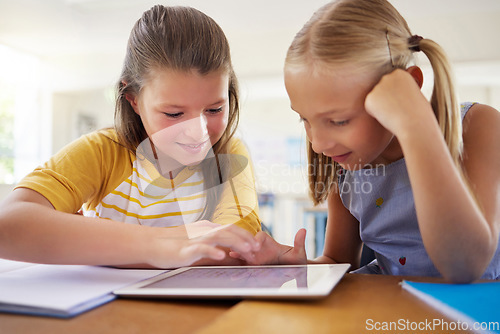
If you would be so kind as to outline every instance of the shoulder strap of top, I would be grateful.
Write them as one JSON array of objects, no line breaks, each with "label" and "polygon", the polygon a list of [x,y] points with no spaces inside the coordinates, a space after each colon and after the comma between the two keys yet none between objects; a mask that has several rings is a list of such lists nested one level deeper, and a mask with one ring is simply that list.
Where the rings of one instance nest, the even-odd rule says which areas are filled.
[{"label": "shoulder strap of top", "polygon": [[460,104],[461,114],[462,122],[465,117],[465,116],[471,107],[475,104],[477,104],[477,102],[464,102]]}]

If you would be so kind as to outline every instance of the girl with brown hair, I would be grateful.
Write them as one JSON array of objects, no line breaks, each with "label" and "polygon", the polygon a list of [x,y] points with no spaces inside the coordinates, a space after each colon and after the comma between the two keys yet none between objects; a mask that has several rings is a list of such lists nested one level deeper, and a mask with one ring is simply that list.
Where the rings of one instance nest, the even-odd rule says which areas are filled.
[{"label": "girl with brown hair", "polygon": [[[238,120],[239,111],[237,82],[231,63],[229,45],[221,28],[208,16],[195,9],[187,7],[166,7],[158,5],[145,12],[135,25],[129,39],[123,69],[118,85],[114,128],[97,131],[79,138],[23,179],[0,207],[0,257],[29,262],[126,266],[147,266],[170,268],[195,264],[234,264],[239,262],[227,256],[227,247],[245,253],[260,247],[252,236],[260,230],[253,174],[244,144],[233,136]],[[76,214],[82,208],[83,215]]]}]

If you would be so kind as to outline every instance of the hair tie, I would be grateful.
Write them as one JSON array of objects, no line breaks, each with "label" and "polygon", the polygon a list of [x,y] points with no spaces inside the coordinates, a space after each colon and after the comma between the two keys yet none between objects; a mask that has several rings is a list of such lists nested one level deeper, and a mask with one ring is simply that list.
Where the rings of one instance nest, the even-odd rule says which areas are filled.
[{"label": "hair tie", "polygon": [[418,35],[413,35],[408,39],[409,49],[412,51],[417,52],[421,51],[420,46],[420,41],[424,38]]}]

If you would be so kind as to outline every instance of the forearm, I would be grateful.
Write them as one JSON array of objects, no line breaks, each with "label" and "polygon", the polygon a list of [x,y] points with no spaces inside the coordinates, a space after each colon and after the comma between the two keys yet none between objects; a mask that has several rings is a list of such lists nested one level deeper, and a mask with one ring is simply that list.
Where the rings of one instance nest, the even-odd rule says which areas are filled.
[{"label": "forearm", "polygon": [[338,263],[329,257],[324,255],[321,255],[321,256],[314,258],[316,259],[311,259],[306,262],[309,264],[333,264]]},{"label": "forearm", "polygon": [[12,202],[7,205],[3,205],[0,220],[0,256],[16,260],[45,263],[108,265],[117,265],[146,262],[150,229],[132,225],[107,220],[91,218],[59,212],[51,208],[36,203],[18,202]]},{"label": "forearm", "polygon": [[468,281],[480,277],[490,261],[497,247],[498,233],[482,214],[468,188],[452,160],[436,122],[419,122],[409,131],[398,137],[406,160],[410,180],[412,187],[419,226],[426,249],[434,264],[444,277],[454,281]]},{"label": "forearm", "polygon": [[[204,258],[190,265],[191,266],[235,266],[246,265],[245,261],[227,256],[222,260],[215,260],[208,258]],[[156,267],[145,263],[139,264],[114,265],[112,266],[114,267],[129,269],[156,269]]]}]

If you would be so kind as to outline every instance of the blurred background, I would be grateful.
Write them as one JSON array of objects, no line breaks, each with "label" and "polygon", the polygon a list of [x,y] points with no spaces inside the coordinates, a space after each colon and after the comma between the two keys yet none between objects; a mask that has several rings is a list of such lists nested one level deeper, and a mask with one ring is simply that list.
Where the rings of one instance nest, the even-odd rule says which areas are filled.
[{"label": "blurred background", "polygon": [[[0,201],[19,179],[66,144],[88,131],[113,125],[115,86],[120,72],[128,36],[133,25],[143,12],[155,4],[192,6],[214,18],[226,33],[232,50],[233,63],[241,85],[242,109],[238,134],[248,145],[255,166],[262,217],[279,241],[290,243],[296,230],[304,225],[310,231],[308,243],[311,253],[316,250],[321,229],[317,224],[325,218],[324,209],[313,209],[307,195],[305,168],[304,132],[295,113],[291,112],[282,79],[283,60],[288,47],[295,34],[316,10],[328,0],[251,0],[181,0],[177,1],[121,0],[0,0]],[[407,20],[413,33],[435,40],[443,46],[453,62],[461,101],[480,101],[500,109],[500,45],[497,40],[500,29],[500,1],[496,0],[391,0],[393,4]],[[426,77],[431,76],[425,59],[419,59]],[[428,79],[423,92],[430,91]]]}]

